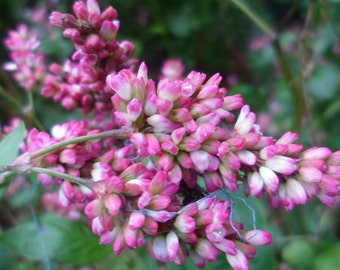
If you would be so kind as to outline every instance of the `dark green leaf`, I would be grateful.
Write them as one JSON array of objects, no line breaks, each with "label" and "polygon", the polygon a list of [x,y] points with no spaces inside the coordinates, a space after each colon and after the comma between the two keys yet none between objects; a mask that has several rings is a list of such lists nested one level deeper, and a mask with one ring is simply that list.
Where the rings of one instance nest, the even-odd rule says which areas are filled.
[{"label": "dark green leaf", "polygon": [[0,246],[0,269],[12,270],[16,270],[17,268],[17,263],[13,254],[7,249],[1,245]]},{"label": "dark green leaf", "polygon": [[71,222],[65,218],[52,214],[46,214],[41,219],[41,225],[34,222],[28,222],[8,231],[0,236],[0,242],[9,247],[17,253],[31,260],[38,260],[42,261],[46,259],[60,263],[71,263],[74,265],[81,265],[90,264],[101,260],[107,256],[111,251],[111,247],[107,246],[100,246],[98,237],[92,234],[86,225],[81,222]]},{"label": "dark green leaf", "polygon": [[25,135],[25,126],[23,122],[21,122],[17,127],[0,142],[0,166],[8,164],[12,162],[18,154],[19,147],[23,140]]},{"label": "dark green leaf", "polygon": [[316,256],[314,261],[313,268],[315,270],[325,270],[323,269],[331,270],[335,270],[339,269],[340,263],[340,255],[339,257],[340,251],[340,243],[335,243],[337,244],[330,245],[322,252]]}]

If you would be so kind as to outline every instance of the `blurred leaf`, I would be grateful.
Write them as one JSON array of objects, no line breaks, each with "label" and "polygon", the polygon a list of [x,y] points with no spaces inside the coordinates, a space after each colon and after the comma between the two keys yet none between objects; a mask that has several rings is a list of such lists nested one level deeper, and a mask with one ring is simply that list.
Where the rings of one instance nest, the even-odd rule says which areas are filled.
[{"label": "blurred leaf", "polygon": [[[286,245],[283,249],[282,254],[283,260],[292,265],[296,267],[301,267],[309,265],[314,256],[314,252],[312,248],[310,243],[306,240],[302,239],[298,239],[292,241]],[[325,268],[323,269],[327,269],[329,268]]]},{"label": "blurred leaf", "polygon": [[319,67],[311,77],[308,82],[308,89],[310,94],[318,101],[323,101],[328,100],[333,98],[337,89],[339,85],[339,74],[340,72],[339,68],[333,65],[329,65],[325,66]]},{"label": "blurred leaf", "polygon": [[318,38],[316,40],[314,44],[314,50],[320,54],[323,53],[333,45],[336,43],[337,43],[337,37],[335,31],[334,33],[334,29],[331,24],[327,23],[321,28],[321,29],[318,34]]},{"label": "blurred leaf", "polygon": [[313,266],[313,270],[326,270],[324,269],[331,270],[338,270],[340,267],[340,255],[339,257],[340,251],[340,243],[335,243],[337,244],[330,245],[322,252],[318,254],[314,260]]},{"label": "blurred leaf", "polygon": [[21,122],[17,127],[0,142],[0,166],[8,164],[12,162],[18,154],[19,147],[23,140],[25,135],[25,126],[23,122]]},{"label": "blurred leaf", "polygon": [[18,269],[16,259],[12,253],[7,249],[4,246],[0,245],[0,269],[13,270],[14,270]]},{"label": "blurred leaf", "polygon": [[81,222],[72,222],[62,217],[52,214],[47,214],[42,216],[40,225],[34,222],[28,222],[8,231],[0,236],[0,242],[9,247],[14,251],[30,260],[38,260],[43,261],[46,257],[50,260],[60,263],[71,263],[74,265],[82,265],[89,264],[100,261],[108,255],[111,251],[110,246],[100,246],[98,237],[92,234],[87,226]]}]

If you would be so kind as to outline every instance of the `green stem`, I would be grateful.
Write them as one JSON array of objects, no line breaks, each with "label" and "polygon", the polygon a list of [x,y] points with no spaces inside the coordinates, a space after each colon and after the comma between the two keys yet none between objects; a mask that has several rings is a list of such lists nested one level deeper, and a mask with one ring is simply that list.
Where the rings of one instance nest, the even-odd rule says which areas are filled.
[{"label": "green stem", "polygon": [[43,125],[41,123],[36,116],[35,112],[34,101],[32,92],[28,92],[28,98],[29,102],[30,110],[29,116],[30,118],[36,126],[36,127],[42,131],[45,131],[45,129]]},{"label": "green stem", "polygon": [[8,94],[2,86],[0,86],[0,95],[5,98],[5,100],[9,102],[12,105],[18,110],[21,110],[23,106],[21,103],[14,98]]},{"label": "green stem", "polygon": [[274,32],[268,24],[264,21],[263,21],[261,17],[259,16],[240,0],[230,0],[233,4],[237,6],[245,15],[267,35],[273,38],[275,38],[275,34]]},{"label": "green stem", "polygon": [[294,106],[293,125],[292,129],[298,133],[301,131],[302,125],[302,120],[305,110],[303,93],[300,85],[298,85],[298,81],[294,79],[294,78],[287,60],[282,50],[279,40],[275,40],[273,44],[277,57],[281,72],[286,83],[291,92],[293,98]]},{"label": "green stem", "polygon": [[112,130],[99,133],[76,137],[77,138],[73,138],[53,144],[37,151],[32,153],[31,155],[31,159],[34,159],[45,155],[58,150],[68,145],[73,144],[80,143],[92,140],[108,138],[125,139],[131,134],[132,130],[131,128],[119,128],[121,129]]},{"label": "green stem", "polygon": [[28,169],[30,172],[34,172],[48,175],[66,180],[75,184],[81,185],[85,186],[89,188],[93,185],[93,182],[89,180],[82,178],[63,173],[53,170],[45,168],[37,167],[32,167]]}]

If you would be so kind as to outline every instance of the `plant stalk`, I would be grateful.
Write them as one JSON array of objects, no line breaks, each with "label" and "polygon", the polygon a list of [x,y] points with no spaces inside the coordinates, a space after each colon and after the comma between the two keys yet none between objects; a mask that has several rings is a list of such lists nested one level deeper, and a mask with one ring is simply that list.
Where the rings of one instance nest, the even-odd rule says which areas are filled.
[{"label": "plant stalk", "polygon": [[118,129],[112,130],[102,132],[100,133],[81,136],[62,141],[46,147],[35,152],[31,153],[31,159],[34,159],[40,157],[58,150],[61,148],[72,144],[81,143],[92,140],[108,138],[125,139],[131,134],[132,130],[131,128],[122,128]]}]

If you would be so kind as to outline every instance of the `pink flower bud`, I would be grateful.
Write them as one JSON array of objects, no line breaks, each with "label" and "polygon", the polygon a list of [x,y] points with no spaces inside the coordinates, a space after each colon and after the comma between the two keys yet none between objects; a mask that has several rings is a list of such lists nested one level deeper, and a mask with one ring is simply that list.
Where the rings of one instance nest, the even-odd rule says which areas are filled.
[{"label": "pink flower bud", "polygon": [[214,243],[220,243],[225,238],[227,231],[222,224],[217,224],[213,223],[209,225],[205,228],[205,231],[208,239],[209,240]]},{"label": "pink flower bud", "polygon": [[302,153],[302,158],[305,159],[326,159],[331,156],[332,153],[330,149],[325,147],[313,147],[306,150]]},{"label": "pink flower bud", "polygon": [[277,175],[274,172],[274,171],[267,167],[263,166],[262,165],[259,169],[259,173],[263,181],[266,188],[270,194],[274,194],[277,192],[279,183],[279,179]]},{"label": "pink flower bud", "polygon": [[141,247],[145,242],[144,237],[142,232],[138,230],[133,230],[128,227],[130,226],[125,226],[123,229],[124,239],[127,246],[128,247],[131,249],[136,249],[134,248]]},{"label": "pink flower bud", "polygon": [[194,165],[196,170],[200,173],[202,173],[208,168],[209,164],[209,160],[210,156],[207,152],[198,150],[200,151],[194,151],[190,152],[190,157]]},{"label": "pink flower bud", "polygon": [[177,155],[179,150],[179,149],[171,140],[167,140],[161,144],[161,146],[162,150],[167,152],[173,155]]},{"label": "pink flower bud", "polygon": [[338,194],[339,190],[339,182],[334,178],[326,174],[324,174],[322,178],[322,182],[318,184],[320,185],[319,186],[323,192],[329,196],[335,196]]},{"label": "pink flower bud", "polygon": [[271,244],[272,240],[272,237],[270,233],[266,231],[260,230],[253,230],[249,231],[245,231],[242,235],[245,240],[252,245],[266,245]]},{"label": "pink flower bud", "polygon": [[254,154],[250,151],[246,150],[242,150],[236,153],[242,163],[250,166],[255,164],[257,159],[256,158],[255,154]]},{"label": "pink flower bud", "polygon": [[233,269],[241,270],[245,270],[249,269],[249,263],[246,256],[245,256],[243,252],[238,249],[236,249],[237,253],[235,254],[227,254],[226,256],[227,260]]},{"label": "pink flower bud", "polygon": [[179,128],[178,128],[174,130],[171,134],[171,138],[174,143],[175,145],[176,143],[176,145],[180,143],[184,136],[186,132],[185,128],[183,127]]},{"label": "pink flower bud", "polygon": [[258,172],[254,172],[252,173],[248,173],[248,182],[250,190],[250,194],[253,196],[257,196],[260,195],[263,189],[264,185],[264,181]]},{"label": "pink flower bud", "polygon": [[132,121],[136,121],[137,117],[138,118],[142,111],[142,105],[139,99],[135,98],[133,98],[127,105],[127,112],[130,120]]},{"label": "pink flower bud", "polygon": [[101,215],[103,207],[103,205],[102,201],[96,199],[88,203],[85,207],[84,212],[87,217],[91,219],[95,218],[96,217]]},{"label": "pink flower bud", "polygon": [[330,157],[328,158],[327,163],[330,165],[336,166],[340,165],[340,151],[335,151],[337,152],[332,153]]},{"label": "pink flower bud", "polygon": [[197,98],[199,99],[203,99],[215,97],[218,92],[218,88],[219,89],[217,85],[211,84],[213,85],[208,85],[202,88],[202,90],[198,93]]},{"label": "pink flower bud", "polygon": [[213,192],[217,190],[219,187],[223,186],[223,182],[221,177],[220,174],[213,172],[206,172],[203,176],[207,191],[209,192]]},{"label": "pink flower bud", "polygon": [[121,230],[120,233],[118,233],[114,241],[113,246],[113,253],[116,255],[118,255],[123,251],[125,244],[124,234],[123,234]]},{"label": "pink flower bud", "polygon": [[301,167],[298,172],[302,176],[303,180],[309,183],[317,183],[321,182],[323,173],[318,169],[314,167]]},{"label": "pink flower bud", "polygon": [[275,143],[275,144],[279,144],[288,145],[292,143],[298,139],[298,134],[293,132],[287,132],[283,134]]},{"label": "pink flower bud", "polygon": [[301,183],[296,180],[292,178],[288,178],[287,182],[286,183],[286,190],[288,198],[295,204],[305,204],[307,200],[307,195],[305,190]]},{"label": "pink flower bud", "polygon": [[115,176],[112,176],[106,179],[105,180],[105,184],[107,193],[111,193],[115,192],[116,193],[120,193],[124,191],[125,187],[125,185],[123,181],[119,177]]},{"label": "pink flower bud", "polygon": [[158,232],[158,222],[155,220],[147,216],[146,217],[144,223],[143,230],[147,235],[151,236],[155,236]]},{"label": "pink flower bud", "polygon": [[296,171],[297,167],[295,160],[292,158],[284,156],[275,155],[274,157],[269,159],[265,161],[265,166],[276,172],[286,175],[289,175]]},{"label": "pink flower bud", "polygon": [[170,133],[174,130],[180,127],[180,123],[173,122],[169,120],[170,119],[166,117],[159,114],[155,114],[147,118],[146,122],[152,126],[153,126],[153,131],[157,133],[157,132],[164,133]]},{"label": "pink flower bud", "polygon": [[171,231],[167,234],[166,239],[166,249],[167,247],[168,257],[169,261],[174,261],[177,255],[178,250],[180,249],[178,236],[177,235],[175,232]]},{"label": "pink flower bud", "polygon": [[199,150],[201,148],[201,144],[195,139],[189,137],[185,137],[179,145],[180,149],[185,151],[187,152],[196,151],[194,150]]},{"label": "pink flower bud", "polygon": [[116,74],[111,74],[107,76],[106,81],[107,85],[119,95],[119,97],[126,101],[132,100],[131,99],[131,87],[130,83],[133,79],[135,76],[131,71],[127,70],[123,70]]},{"label": "pink flower bud", "polygon": [[[162,115],[168,115],[171,110],[173,109],[173,105],[174,105],[172,101],[171,100],[163,99],[159,98],[157,101],[157,106],[158,112]],[[174,113],[174,118],[172,118],[176,121],[179,121]]]},{"label": "pink flower bud", "polygon": [[77,163],[77,157],[75,152],[71,149],[64,149],[60,154],[59,158],[60,162],[73,165]]},{"label": "pink flower bud", "polygon": [[189,216],[182,214],[176,218],[174,225],[180,232],[185,233],[189,233],[194,232],[194,231],[196,228],[195,219]]},{"label": "pink flower bud", "polygon": [[243,98],[240,94],[236,94],[236,95],[225,96],[224,98],[223,107],[225,110],[230,111],[236,110],[241,108],[243,105]]},{"label": "pink flower bud", "polygon": [[224,238],[219,242],[213,242],[214,246],[223,252],[223,253],[231,255],[235,255],[237,254],[236,247],[235,243],[232,241]]},{"label": "pink flower bud", "polygon": [[160,210],[164,209],[169,206],[170,202],[171,204],[171,200],[169,196],[170,195],[161,194],[157,194],[152,197],[150,202],[148,206],[149,207],[154,210]]},{"label": "pink flower bud", "polygon": [[267,146],[260,150],[259,153],[260,158],[261,158],[265,160],[266,160],[270,159],[274,157],[277,151],[278,147],[277,145],[270,145],[268,146]]},{"label": "pink flower bud", "polygon": [[163,262],[167,262],[168,260],[168,250],[166,240],[164,236],[157,236],[152,239],[152,252],[154,256],[158,261]]},{"label": "pink flower bud", "polygon": [[104,21],[105,20],[109,20],[111,21],[118,17],[117,11],[114,8],[110,6],[111,7],[106,8],[102,13],[101,15],[101,19]]},{"label": "pink flower bud", "polygon": [[118,214],[122,205],[122,202],[119,196],[120,195],[115,194],[111,194],[104,197],[104,203],[107,210],[110,215],[114,217],[115,216]]},{"label": "pink flower bud", "polygon": [[216,247],[209,241],[205,239],[199,239],[196,245],[195,250],[199,255],[207,261],[210,262],[212,262],[216,260],[218,255],[218,251]]},{"label": "pink flower bud", "polygon": [[94,234],[98,235],[102,235],[106,230],[101,222],[99,217],[95,217],[91,222],[91,229]]},{"label": "pink flower bud", "polygon": [[67,181],[65,181],[61,184],[61,188],[66,197],[70,200],[72,200],[75,194],[74,189],[71,183]]},{"label": "pink flower bud", "polygon": [[163,170],[168,172],[172,170],[174,166],[174,156],[164,153],[159,157],[158,163]]},{"label": "pink flower bud", "polygon": [[247,134],[253,126],[256,119],[256,117],[254,113],[249,111],[251,110],[250,109],[248,105],[244,105],[241,110],[237,120],[234,126],[234,127],[238,134],[243,135]]}]

